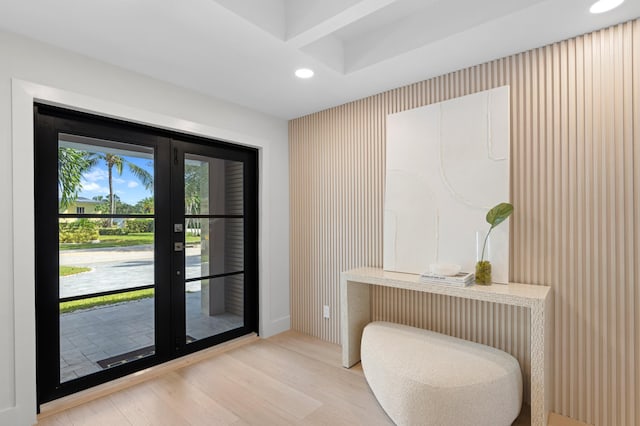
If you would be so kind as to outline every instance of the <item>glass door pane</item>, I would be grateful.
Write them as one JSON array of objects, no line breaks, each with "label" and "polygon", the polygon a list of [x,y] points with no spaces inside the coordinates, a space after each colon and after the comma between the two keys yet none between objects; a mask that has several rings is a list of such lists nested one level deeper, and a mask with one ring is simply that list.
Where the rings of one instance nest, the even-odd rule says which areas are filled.
[{"label": "glass door pane", "polygon": [[244,204],[243,190],[244,182],[242,162],[185,153],[184,161],[185,225],[185,302],[186,344],[244,326],[244,218],[243,214]]},{"label": "glass door pane", "polygon": [[154,149],[150,148],[60,133],[58,144],[58,182],[59,300],[60,384],[65,382],[131,362],[155,354],[154,308],[155,304],[155,227],[153,183],[154,179]]}]

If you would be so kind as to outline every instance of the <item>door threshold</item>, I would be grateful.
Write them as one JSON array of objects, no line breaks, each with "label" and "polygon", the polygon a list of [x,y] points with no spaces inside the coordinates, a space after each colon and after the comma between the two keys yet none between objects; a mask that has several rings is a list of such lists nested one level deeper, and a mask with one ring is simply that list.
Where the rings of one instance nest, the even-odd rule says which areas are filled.
[{"label": "door threshold", "polygon": [[153,378],[182,368],[244,345],[255,342],[260,339],[255,332],[246,335],[188,355],[160,364],[151,367],[111,381],[40,405],[40,412],[36,418],[40,420],[63,411],[122,390]]}]

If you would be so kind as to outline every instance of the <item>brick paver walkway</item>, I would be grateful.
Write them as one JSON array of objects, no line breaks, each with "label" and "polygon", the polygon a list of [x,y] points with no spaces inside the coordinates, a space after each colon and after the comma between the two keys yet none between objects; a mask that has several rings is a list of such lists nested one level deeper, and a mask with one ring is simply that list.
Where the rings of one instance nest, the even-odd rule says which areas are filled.
[{"label": "brick paver walkway", "polygon": [[[129,302],[62,314],[60,316],[61,351],[60,364],[61,381],[63,382],[102,370],[98,361],[154,345],[154,298],[149,298]],[[186,293],[187,313],[187,335],[200,339],[242,326],[242,316],[227,313],[210,317],[200,313],[200,292]]]}]

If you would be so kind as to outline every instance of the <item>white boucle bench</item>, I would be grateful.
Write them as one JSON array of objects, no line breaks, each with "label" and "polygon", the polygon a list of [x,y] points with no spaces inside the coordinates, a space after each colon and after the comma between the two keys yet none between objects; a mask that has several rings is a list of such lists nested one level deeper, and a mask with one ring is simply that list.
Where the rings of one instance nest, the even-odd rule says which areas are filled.
[{"label": "white boucle bench", "polygon": [[397,425],[424,425],[445,426],[482,425],[493,426],[510,425],[519,414],[522,402],[522,374],[517,360],[501,350],[430,331],[388,322],[373,322],[366,326],[363,333],[361,347],[361,360],[366,380],[382,407]]}]

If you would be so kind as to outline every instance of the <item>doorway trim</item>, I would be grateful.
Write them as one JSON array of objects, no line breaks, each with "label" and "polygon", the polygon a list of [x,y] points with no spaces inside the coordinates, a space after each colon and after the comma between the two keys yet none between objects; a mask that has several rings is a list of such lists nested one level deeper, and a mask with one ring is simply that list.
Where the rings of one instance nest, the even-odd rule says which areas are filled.
[{"label": "doorway trim", "polygon": [[289,316],[281,318],[271,318],[270,306],[271,284],[270,257],[269,210],[262,200],[268,200],[271,189],[267,167],[269,153],[267,141],[244,134],[136,108],[64,90],[13,78],[12,83],[12,131],[12,226],[13,280],[14,312],[9,317],[13,319],[14,339],[14,406],[0,413],[0,420],[15,423],[24,423],[26,418],[36,423],[36,374],[35,302],[34,186],[34,132],[33,103],[37,102],[188,134],[221,140],[258,149],[259,179],[259,192],[258,196],[259,210],[259,275],[260,279],[259,300],[259,333],[264,338],[289,328]]}]

